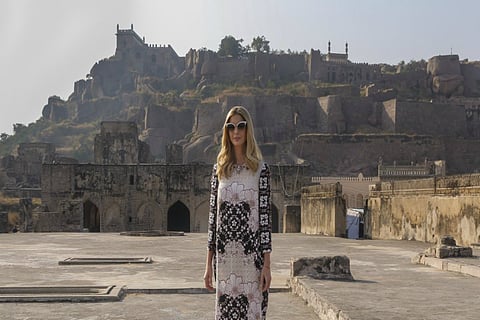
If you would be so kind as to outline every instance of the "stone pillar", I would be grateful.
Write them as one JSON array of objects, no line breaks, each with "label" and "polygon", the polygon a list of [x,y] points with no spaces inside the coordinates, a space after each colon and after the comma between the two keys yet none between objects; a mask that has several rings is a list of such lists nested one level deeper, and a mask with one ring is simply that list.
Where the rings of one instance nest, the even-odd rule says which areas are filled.
[{"label": "stone pillar", "polygon": [[283,233],[297,233],[301,232],[301,206],[297,205],[285,205],[284,209],[283,226]]},{"label": "stone pillar", "polygon": [[8,212],[2,212],[4,211],[0,212],[0,233],[7,233],[9,232],[8,217]]}]

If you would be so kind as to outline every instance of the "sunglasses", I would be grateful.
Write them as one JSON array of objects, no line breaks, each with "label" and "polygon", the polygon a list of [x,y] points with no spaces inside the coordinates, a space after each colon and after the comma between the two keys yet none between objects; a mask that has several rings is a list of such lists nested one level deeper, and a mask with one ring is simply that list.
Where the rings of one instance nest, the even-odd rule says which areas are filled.
[{"label": "sunglasses", "polygon": [[238,130],[242,130],[246,128],[247,124],[247,121],[239,121],[237,124],[231,123],[230,122],[225,124],[225,126],[228,130],[232,131],[236,128],[238,128]]}]

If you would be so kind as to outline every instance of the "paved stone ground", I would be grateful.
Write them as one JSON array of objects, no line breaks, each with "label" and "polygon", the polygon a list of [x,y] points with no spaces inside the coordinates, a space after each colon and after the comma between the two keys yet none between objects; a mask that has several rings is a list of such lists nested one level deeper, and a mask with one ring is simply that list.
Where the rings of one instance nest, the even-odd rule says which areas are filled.
[{"label": "paved stone ground", "polygon": [[[14,234],[0,234],[0,287],[26,286],[125,285],[131,290],[148,290],[169,289],[170,294],[156,294],[130,293],[121,302],[91,303],[0,303],[0,319],[26,320],[55,319],[213,319],[214,294],[182,294],[186,288],[202,288],[206,245],[206,234],[187,234],[183,236],[159,237],[140,237],[124,236],[114,233],[18,233]],[[306,278],[299,279],[304,287],[312,289],[316,294],[347,314],[352,319],[366,320],[379,319],[465,319],[478,320],[480,312],[480,279],[464,274],[442,271],[428,266],[411,264],[411,258],[431,245],[413,241],[356,240],[296,234],[274,234],[272,260],[273,288],[277,290],[271,293],[268,319],[318,319],[311,306],[306,305],[301,298],[284,291],[292,258],[345,254],[351,258],[351,269],[356,282],[323,281]],[[151,264],[108,265],[58,265],[59,261],[70,257],[79,258],[135,258],[148,256],[154,260]],[[479,258],[472,261],[480,268]]]}]

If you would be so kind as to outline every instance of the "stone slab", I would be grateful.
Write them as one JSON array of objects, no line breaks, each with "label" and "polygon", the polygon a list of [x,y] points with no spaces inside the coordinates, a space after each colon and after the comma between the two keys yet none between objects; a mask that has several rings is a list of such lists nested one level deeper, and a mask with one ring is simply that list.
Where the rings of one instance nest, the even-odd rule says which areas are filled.
[{"label": "stone slab", "polygon": [[14,287],[0,287],[0,302],[12,302],[16,303],[23,302],[105,302],[121,301],[126,292],[124,287],[113,285],[108,286],[58,286]]},{"label": "stone slab", "polygon": [[59,265],[84,265],[107,264],[149,264],[153,262],[151,257],[134,258],[104,258],[98,257],[82,258],[78,258],[70,257],[58,262]]}]

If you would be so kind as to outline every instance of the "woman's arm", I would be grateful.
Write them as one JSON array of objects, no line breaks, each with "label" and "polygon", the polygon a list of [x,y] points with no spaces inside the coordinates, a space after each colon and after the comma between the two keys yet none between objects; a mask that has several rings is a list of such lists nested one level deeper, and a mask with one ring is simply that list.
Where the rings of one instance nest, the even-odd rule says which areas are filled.
[{"label": "woman's arm", "polygon": [[212,172],[211,183],[210,204],[208,227],[208,246],[206,262],[204,278],[205,287],[209,290],[214,290],[213,285],[213,261],[215,253],[216,247],[216,227],[217,205],[218,183],[218,178],[216,172],[216,165],[214,165]]},{"label": "woman's arm", "polygon": [[205,268],[204,281],[205,288],[206,288],[211,291],[215,290],[214,289],[213,284],[213,269],[212,265],[214,253],[212,250],[208,250],[207,253],[206,264]]}]

